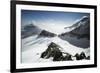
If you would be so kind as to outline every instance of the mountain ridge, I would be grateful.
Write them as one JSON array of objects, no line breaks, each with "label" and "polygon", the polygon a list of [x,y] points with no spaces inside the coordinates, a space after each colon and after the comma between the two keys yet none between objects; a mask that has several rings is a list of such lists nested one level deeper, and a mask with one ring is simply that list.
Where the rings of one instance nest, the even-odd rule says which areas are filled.
[{"label": "mountain ridge", "polygon": [[[59,35],[60,38],[67,41],[72,44],[79,47],[88,48],[90,45],[90,18],[88,17],[84,17],[79,21],[75,23],[77,24],[74,24],[70,27],[66,27],[69,28],[74,28],[74,29],[68,32],[63,33]],[[79,42],[79,43],[78,44],[78,42]]]}]

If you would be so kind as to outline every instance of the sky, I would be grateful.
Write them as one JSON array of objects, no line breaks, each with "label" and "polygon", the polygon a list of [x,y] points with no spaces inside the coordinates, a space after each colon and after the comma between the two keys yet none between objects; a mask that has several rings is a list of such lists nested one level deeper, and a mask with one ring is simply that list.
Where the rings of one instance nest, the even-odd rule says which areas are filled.
[{"label": "sky", "polygon": [[31,23],[33,23],[33,24],[38,26],[44,29],[51,31],[55,31],[55,33],[60,33],[64,27],[71,26],[74,22],[78,20],[84,16],[89,16],[89,13],[85,13],[71,12],[62,12],[58,11],[60,12],[52,11],[43,11],[29,10],[21,10],[21,24],[22,26],[27,25]]}]

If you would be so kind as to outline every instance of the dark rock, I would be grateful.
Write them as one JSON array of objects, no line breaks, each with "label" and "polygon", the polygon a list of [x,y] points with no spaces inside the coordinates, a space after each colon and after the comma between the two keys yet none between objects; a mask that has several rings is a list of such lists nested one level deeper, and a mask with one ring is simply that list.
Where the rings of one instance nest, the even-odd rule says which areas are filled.
[{"label": "dark rock", "polygon": [[44,52],[41,54],[41,58],[44,58],[46,56],[46,52]]},{"label": "dark rock", "polygon": [[62,57],[62,52],[59,51],[55,51],[55,53],[53,53],[54,55],[53,61],[61,61]]},{"label": "dark rock", "polygon": [[63,56],[64,51],[63,53],[62,51],[61,53],[60,48],[62,48],[58,45],[52,42],[51,42],[47,49],[45,49],[47,50],[43,52],[41,56],[41,58],[46,58],[47,59],[51,57],[53,57],[53,61],[65,61],[72,60],[72,56],[70,55],[71,54],[65,53],[66,55],[67,56]]},{"label": "dark rock", "polygon": [[64,61],[71,61],[72,59],[72,55],[71,55],[67,53],[66,52],[66,56],[63,56],[62,59]]},{"label": "dark rock", "polygon": [[38,37],[52,37],[56,36],[56,34],[49,32],[45,30],[42,30]]},{"label": "dark rock", "polygon": [[87,56],[86,59],[89,60],[90,60],[90,56]]},{"label": "dark rock", "polygon": [[75,54],[76,60],[80,60],[80,55],[77,53]]},{"label": "dark rock", "polygon": [[45,52],[42,53],[41,58],[47,58],[45,59],[52,57],[54,57],[54,60],[58,60],[56,59],[62,56],[62,54],[59,49],[57,45],[54,43],[52,41],[48,47]]},{"label": "dark rock", "polygon": [[76,56],[76,60],[79,60],[86,59],[86,56],[84,52],[81,52],[81,54],[76,53],[75,58]]},{"label": "dark rock", "polygon": [[86,59],[86,56],[84,52],[81,52],[80,57],[80,59]]}]

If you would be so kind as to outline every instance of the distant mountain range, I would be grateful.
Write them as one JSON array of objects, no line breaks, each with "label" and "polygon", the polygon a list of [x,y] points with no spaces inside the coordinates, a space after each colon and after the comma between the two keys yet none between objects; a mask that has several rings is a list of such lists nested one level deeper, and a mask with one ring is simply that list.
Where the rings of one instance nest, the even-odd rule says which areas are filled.
[{"label": "distant mountain range", "polygon": [[29,24],[25,26],[23,26],[23,28],[21,30],[21,37],[22,39],[33,35],[39,34],[42,30],[38,27],[33,24]]},{"label": "distant mountain range", "polygon": [[53,37],[57,35],[44,29],[38,28],[40,27],[33,25],[35,24],[30,24],[25,26],[24,27],[21,31],[21,37],[22,39],[33,35],[38,35],[38,37]]}]

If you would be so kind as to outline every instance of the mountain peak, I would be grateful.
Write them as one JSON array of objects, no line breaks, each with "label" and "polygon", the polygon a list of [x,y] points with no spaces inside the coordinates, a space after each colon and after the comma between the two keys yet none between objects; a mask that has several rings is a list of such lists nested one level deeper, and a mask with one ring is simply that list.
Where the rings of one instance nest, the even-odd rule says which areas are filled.
[{"label": "mountain peak", "polygon": [[91,19],[87,16],[83,16],[83,17],[75,21],[73,25],[69,27],[65,27],[64,29],[72,29],[73,30],[75,28],[80,27],[78,26],[83,25]]},{"label": "mountain peak", "polygon": [[35,25],[31,23],[32,24],[28,24],[22,27],[24,28],[21,28],[21,38],[25,38],[30,36],[39,34],[41,31],[41,29],[36,26]]},{"label": "mountain peak", "polygon": [[38,37],[53,37],[57,35],[55,34],[45,30],[42,30]]},{"label": "mountain peak", "polygon": [[[76,22],[76,23],[69,27],[66,27],[70,29],[70,31],[68,32],[63,33],[59,35],[60,38],[67,41],[72,44],[78,47],[85,48],[91,47],[90,46],[90,20],[88,16],[85,16],[81,18],[80,21]],[[77,43],[76,44],[76,42],[77,42]]]}]

